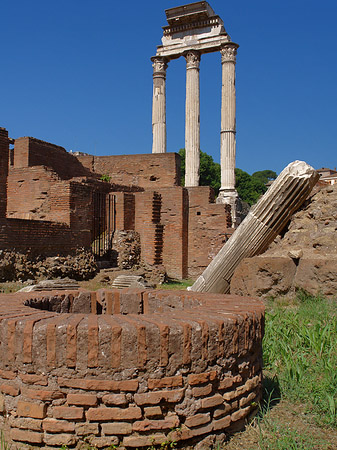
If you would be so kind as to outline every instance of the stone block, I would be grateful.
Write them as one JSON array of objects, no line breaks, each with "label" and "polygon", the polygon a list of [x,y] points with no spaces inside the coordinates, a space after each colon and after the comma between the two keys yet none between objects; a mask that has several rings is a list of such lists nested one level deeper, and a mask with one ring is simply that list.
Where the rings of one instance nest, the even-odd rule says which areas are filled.
[{"label": "stone block", "polygon": [[127,435],[131,434],[132,430],[132,425],[131,423],[123,422],[116,422],[114,423],[103,423],[102,426],[103,433],[106,435]]},{"label": "stone block", "polygon": [[46,405],[42,405],[34,403],[31,403],[23,401],[18,401],[17,410],[17,412],[18,416],[34,418],[38,419],[42,419],[45,418],[46,414]]},{"label": "stone block", "polygon": [[43,441],[43,433],[42,433],[20,429],[13,428],[10,433],[10,436],[13,441],[18,441],[27,443],[32,444],[41,444]]}]

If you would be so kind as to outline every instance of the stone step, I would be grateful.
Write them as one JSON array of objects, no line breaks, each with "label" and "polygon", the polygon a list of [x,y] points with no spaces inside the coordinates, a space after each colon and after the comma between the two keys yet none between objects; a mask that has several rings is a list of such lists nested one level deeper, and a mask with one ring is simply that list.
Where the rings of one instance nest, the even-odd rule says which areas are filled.
[{"label": "stone step", "polygon": [[148,287],[146,282],[145,282],[144,278],[138,275],[118,275],[113,281],[111,287],[114,288],[121,289],[131,287],[135,287],[146,288]]}]

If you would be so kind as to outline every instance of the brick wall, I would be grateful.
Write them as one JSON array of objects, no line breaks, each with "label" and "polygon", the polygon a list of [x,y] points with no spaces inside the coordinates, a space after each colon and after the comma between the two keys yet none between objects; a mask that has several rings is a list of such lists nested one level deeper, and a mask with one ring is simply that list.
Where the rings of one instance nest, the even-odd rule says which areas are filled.
[{"label": "brick wall", "polygon": [[[170,440],[193,446],[207,435],[215,436],[242,428],[261,396],[262,346],[264,311],[263,303],[254,299],[231,296],[185,292],[127,290],[121,291],[102,290],[97,292],[76,292],[26,293],[0,296],[0,424],[9,443],[37,445],[43,448],[58,448],[62,445],[80,445],[85,442],[100,448],[120,444],[127,449],[146,447]],[[30,300],[23,306],[24,299]],[[64,313],[56,313],[61,308]]]},{"label": "brick wall", "polygon": [[173,187],[171,188],[163,188],[158,191],[147,191],[135,194],[135,205],[136,209],[135,220],[135,230],[140,234],[141,248],[141,257],[144,262],[151,265],[164,265],[168,276],[174,279],[181,279],[187,277],[187,225],[188,204],[187,191],[181,187]]},{"label": "brick wall", "polygon": [[[36,167],[11,168],[9,172],[8,181],[7,218],[17,218],[31,220],[53,220],[51,209],[51,194],[53,190],[61,195],[60,186],[62,182],[56,174],[52,171],[43,166],[34,166]],[[63,221],[58,219],[55,221]]]},{"label": "brick wall", "polygon": [[96,173],[102,175],[102,174],[111,176],[111,182],[124,185],[136,185],[144,188],[155,189],[159,187],[168,187],[180,185],[180,156],[175,153],[167,153],[163,154],[141,154],[127,155],[95,156],[80,155],[76,157],[87,169],[92,170]]},{"label": "brick wall", "polygon": [[[94,187],[85,183],[64,180],[60,180],[54,172],[42,166],[28,167],[30,168],[11,169],[8,179],[8,193],[7,218],[63,223],[71,227],[74,231],[86,233],[90,232],[92,224],[92,192]],[[104,185],[95,188],[101,188],[107,190]]]},{"label": "brick wall", "polygon": [[15,219],[0,220],[0,249],[7,250],[14,250],[22,252],[32,251],[34,254],[55,255],[62,255],[71,254],[80,247],[89,248],[92,236],[87,231],[73,230],[68,225],[44,221],[25,220]]},{"label": "brick wall", "polygon": [[227,205],[214,203],[214,197],[213,190],[208,187],[184,188],[178,187],[164,188],[153,191],[147,190],[142,193],[135,194],[136,203],[135,220],[135,229],[140,235],[143,261],[151,265],[163,264],[169,277],[179,279],[190,277],[195,278],[201,274],[232,233],[230,209]]},{"label": "brick wall", "polygon": [[7,179],[9,159],[9,148],[8,131],[4,128],[0,128],[0,218],[4,218],[6,214],[7,200]]},{"label": "brick wall", "polygon": [[69,179],[75,177],[90,176],[94,176],[88,169],[83,166],[75,156],[68,152],[62,147],[46,142],[30,137],[23,137],[15,139],[14,152],[14,168],[19,168],[31,166],[38,166],[43,165],[50,168],[56,172],[61,179]]},{"label": "brick wall", "polygon": [[183,279],[188,277],[188,253],[189,249],[188,236],[188,228],[189,224],[188,219],[189,212],[188,205],[188,192],[185,188],[179,187],[173,188],[166,188],[159,190],[162,198],[161,223],[164,227],[163,258],[163,263],[169,276],[176,279]]},{"label": "brick wall", "polygon": [[[110,191],[115,197],[115,222],[117,230],[135,230],[140,234],[143,261],[151,265],[163,264],[169,277],[179,279],[188,277],[195,278],[204,270],[231,233],[230,214],[226,205],[215,204],[211,189],[207,187],[187,188],[180,187],[180,156],[174,153],[139,155],[105,156],[98,157],[83,155],[76,157],[61,147],[29,137],[15,139],[14,164],[10,166],[7,190],[6,183],[8,164],[9,143],[7,131],[0,128],[0,151],[3,156],[0,180],[0,210],[6,207],[6,189],[8,194],[7,205],[7,217],[22,221],[3,223],[0,242],[12,242],[10,225],[17,223],[14,233],[19,231],[18,239],[13,239],[18,250],[27,247],[26,239],[19,230],[24,228],[26,233],[35,232],[41,239],[41,248],[46,248],[46,242],[49,238],[48,226],[51,222],[67,225],[62,228],[52,228],[55,244],[48,244],[48,248],[56,248],[56,243],[60,244],[59,253],[66,248],[89,247],[93,213],[92,192],[97,190],[106,193]],[[99,174],[108,174],[111,178],[111,184],[98,181]],[[66,230],[64,235],[72,237],[69,242],[64,242],[61,229]],[[31,241],[37,251],[39,241],[32,237]],[[24,224],[22,219],[36,221],[32,225]]]},{"label": "brick wall", "polygon": [[[80,233],[89,234],[91,233],[93,220],[92,186],[72,181],[70,183],[70,225],[72,229]],[[89,243],[85,246],[87,247],[91,244]],[[104,189],[104,186],[101,187]]]},{"label": "brick wall", "polygon": [[[161,242],[157,242],[158,240],[156,234],[159,225],[157,218],[153,215],[154,199],[158,193],[154,191],[146,191],[144,192],[135,194],[135,230],[140,234],[141,248],[141,257],[144,262],[151,265],[160,264],[161,262],[162,249]],[[155,251],[157,246],[157,252]],[[156,258],[156,253],[157,255],[157,261]]]},{"label": "brick wall", "polygon": [[231,214],[229,205],[214,203],[214,193],[212,188],[201,186],[197,187],[188,188],[189,202],[188,257],[188,273],[191,278],[197,278],[209,264],[234,231],[231,227]]},{"label": "brick wall", "polygon": [[130,193],[122,192],[111,192],[111,194],[115,196],[115,222],[116,230],[135,230],[135,198],[134,194]]}]

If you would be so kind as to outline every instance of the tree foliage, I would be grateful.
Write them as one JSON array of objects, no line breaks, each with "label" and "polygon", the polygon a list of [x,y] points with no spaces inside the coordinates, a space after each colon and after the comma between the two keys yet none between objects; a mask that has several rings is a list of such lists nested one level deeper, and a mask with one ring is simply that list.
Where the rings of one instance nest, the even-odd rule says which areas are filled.
[{"label": "tree foliage", "polygon": [[258,171],[253,173],[252,176],[253,177],[258,179],[265,184],[269,182],[270,181],[275,180],[277,176],[276,172],[275,172],[271,170],[265,170],[261,171]]},{"label": "tree foliage", "polygon": [[240,169],[236,168],[235,171],[235,177],[236,181],[235,185],[239,196],[242,200],[250,205],[256,203],[260,196],[266,192],[267,188],[263,182],[256,178],[250,175],[246,172]]},{"label": "tree foliage", "polygon": [[[212,157],[205,152],[200,151],[200,177],[199,184],[202,186],[212,186],[217,196],[221,185],[221,169],[219,163],[215,163]],[[184,186],[185,178],[185,149],[180,149],[179,154],[181,157],[181,185]]]},{"label": "tree foliage", "polygon": [[[267,188],[265,183],[276,178],[277,174],[271,170],[265,170],[256,172],[252,175],[250,175],[246,172],[237,168],[235,171],[236,182],[235,186],[241,200],[251,205],[257,202],[260,196],[266,192]],[[214,162],[213,158],[205,152],[200,151],[200,186],[210,186],[214,188],[216,195],[217,195],[221,186],[221,168],[219,163]],[[181,185],[184,185],[185,175],[185,149],[180,149],[179,153],[181,157]]]}]

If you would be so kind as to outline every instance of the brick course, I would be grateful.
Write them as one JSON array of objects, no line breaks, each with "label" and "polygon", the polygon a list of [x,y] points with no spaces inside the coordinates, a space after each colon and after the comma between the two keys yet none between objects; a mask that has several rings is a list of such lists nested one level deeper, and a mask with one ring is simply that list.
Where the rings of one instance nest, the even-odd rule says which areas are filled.
[{"label": "brick course", "polygon": [[[131,289],[122,292],[104,290],[97,293],[73,292],[68,312],[60,314],[37,309],[24,305],[25,299],[31,299],[32,293],[0,295],[0,385],[3,392],[0,396],[0,414],[11,432],[5,436],[15,442],[25,442],[55,449],[64,444],[70,446],[87,441],[99,448],[119,443],[129,449],[167,441],[171,439],[191,445],[207,434],[226,433],[242,426],[261,395],[261,344],[263,332],[263,304],[257,300],[240,298],[240,305],[237,297],[189,292],[146,291]],[[103,311],[108,311],[104,304],[113,298],[116,306],[109,308],[109,314],[90,315],[97,310],[100,303]],[[115,332],[120,336],[118,362],[108,354],[115,351]],[[86,308],[89,314],[74,313],[71,309],[81,295],[82,312]],[[53,297],[70,294],[71,293],[34,293],[34,299]],[[191,356],[186,364],[185,348]],[[12,386],[15,391],[2,386]],[[107,358],[99,357],[103,352]]]}]

